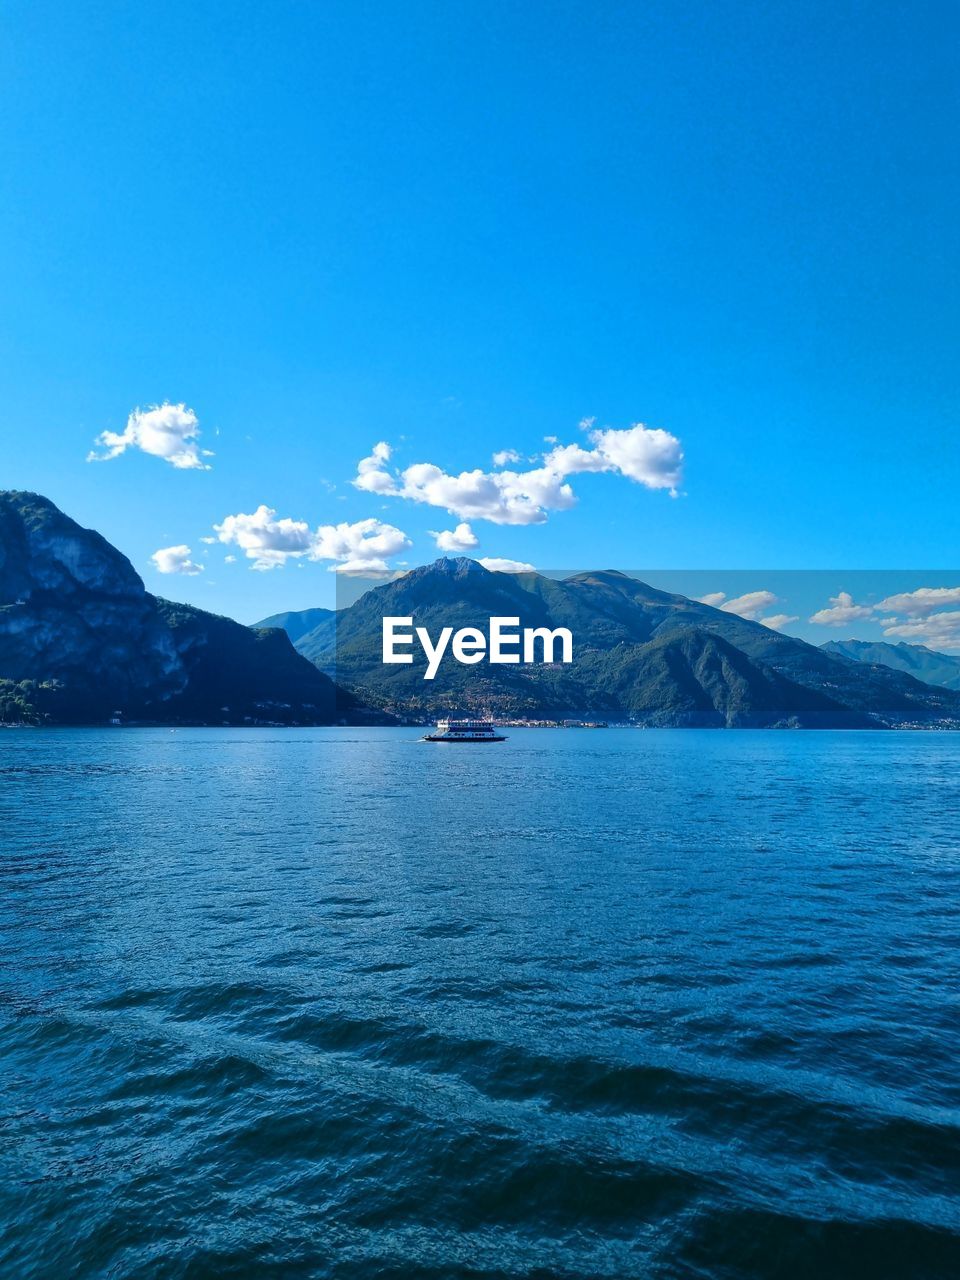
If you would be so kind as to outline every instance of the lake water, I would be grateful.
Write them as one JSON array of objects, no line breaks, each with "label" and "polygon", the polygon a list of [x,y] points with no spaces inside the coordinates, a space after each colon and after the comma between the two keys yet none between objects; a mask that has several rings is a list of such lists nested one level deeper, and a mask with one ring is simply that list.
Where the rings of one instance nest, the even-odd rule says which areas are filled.
[{"label": "lake water", "polygon": [[6,1277],[589,1277],[949,1277],[960,1270],[960,734],[517,730],[503,746],[448,748],[417,743],[417,730],[225,730],[6,731],[0,734],[0,1274]]}]

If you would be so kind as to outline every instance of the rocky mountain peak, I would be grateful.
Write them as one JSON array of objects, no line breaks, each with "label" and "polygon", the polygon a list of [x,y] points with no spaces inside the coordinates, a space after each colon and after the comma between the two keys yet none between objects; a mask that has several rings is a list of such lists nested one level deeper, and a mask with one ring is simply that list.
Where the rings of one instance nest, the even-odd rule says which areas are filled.
[{"label": "rocky mountain peak", "polygon": [[144,584],[128,560],[98,533],[82,527],[43,496],[25,491],[0,491],[0,605],[33,598],[38,593],[56,593],[61,599],[81,592],[110,597],[144,597]]}]

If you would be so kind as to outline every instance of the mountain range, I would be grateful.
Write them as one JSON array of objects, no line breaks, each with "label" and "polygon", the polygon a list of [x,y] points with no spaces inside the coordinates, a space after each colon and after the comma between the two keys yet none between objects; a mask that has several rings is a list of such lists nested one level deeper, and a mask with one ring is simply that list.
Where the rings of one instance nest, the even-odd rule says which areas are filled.
[{"label": "mountain range", "polygon": [[[290,617],[298,650],[362,700],[391,713],[425,718],[445,714],[488,712],[501,717],[561,718],[588,715],[658,726],[879,728],[900,726],[960,728],[960,693],[924,683],[907,673],[854,660],[682,596],[661,591],[617,571],[588,572],[558,580],[531,573],[495,573],[467,558],[444,558],[366,592],[355,603],[304,632],[299,614]],[[434,636],[442,626],[486,628],[490,616],[520,617],[522,627],[568,627],[574,636],[575,658],[573,665],[464,666],[445,659],[435,681],[425,681],[422,657],[408,665],[386,666],[381,661],[381,621],[384,615],[411,616]]]},{"label": "mountain range", "polygon": [[251,629],[227,618],[150,595],[129,561],[97,532],[82,528],[46,498],[32,492],[0,491],[0,722],[82,724],[114,720],[177,724],[325,723],[366,718],[360,704],[296,651],[283,629]]},{"label": "mountain range", "polygon": [[826,652],[852,659],[865,664],[878,665],[906,672],[927,683],[944,687],[953,690],[960,691],[960,656],[946,654],[932,650],[925,646],[900,642],[896,644],[855,640],[831,641],[821,646]]},{"label": "mountain range", "polygon": [[[663,592],[617,571],[584,573],[558,580],[535,574],[493,573],[472,559],[444,558],[373,588],[341,611],[318,609],[277,615],[256,628],[150,594],[129,561],[97,532],[83,528],[39,494],[0,491],[0,723],[28,723],[297,724],[368,723],[462,712],[533,718],[602,717],[658,726],[879,728],[896,726],[960,728],[960,691],[922,682],[910,672],[872,661],[866,651],[820,648],[679,595]],[[574,636],[574,663],[465,666],[445,659],[434,681],[425,681],[422,654],[409,665],[383,665],[381,623],[384,615],[411,616],[434,635],[443,627],[486,627],[491,616],[519,617],[521,627],[567,627]],[[915,669],[943,674],[954,660],[914,646],[884,646]]]}]

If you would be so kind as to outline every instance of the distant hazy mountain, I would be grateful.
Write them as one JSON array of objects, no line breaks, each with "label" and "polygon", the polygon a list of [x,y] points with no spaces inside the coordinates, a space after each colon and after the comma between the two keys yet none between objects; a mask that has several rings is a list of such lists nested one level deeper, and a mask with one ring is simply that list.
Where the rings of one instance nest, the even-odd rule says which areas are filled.
[{"label": "distant hazy mountain", "polygon": [[830,641],[821,646],[826,652],[844,656],[865,664],[877,664],[905,672],[924,682],[960,692],[960,656],[944,654],[920,645],[913,645],[903,642],[897,644],[852,640],[842,641]]},{"label": "distant hazy mountain", "polygon": [[335,610],[317,607],[310,609],[280,613],[262,620],[253,626],[258,629],[269,628],[278,628],[284,630],[292,641],[296,642],[323,623],[332,621],[335,617]]},{"label": "distant hazy mountain", "polygon": [[[429,715],[445,712],[490,710],[499,715],[573,716],[587,713],[652,725],[841,727],[850,728],[948,724],[960,726],[960,696],[884,667],[867,667],[707,605],[658,590],[616,571],[584,573],[559,581],[532,574],[491,573],[470,559],[442,559],[364,594],[357,602],[297,641],[299,650],[364,700],[398,713]],[[568,626],[576,642],[573,665],[463,666],[447,659],[434,682],[423,681],[424,662],[386,667],[381,662],[381,620],[384,615],[411,616],[434,635],[444,626],[485,628],[491,615],[520,616],[522,626]]]},{"label": "distant hazy mountain", "polygon": [[359,716],[356,699],[337,690],[332,681],[296,652],[282,630],[256,631],[228,619],[151,596],[127,559],[96,532],[81,528],[47,499],[34,493],[0,492],[0,721],[102,722],[114,717],[169,723],[326,723]]}]

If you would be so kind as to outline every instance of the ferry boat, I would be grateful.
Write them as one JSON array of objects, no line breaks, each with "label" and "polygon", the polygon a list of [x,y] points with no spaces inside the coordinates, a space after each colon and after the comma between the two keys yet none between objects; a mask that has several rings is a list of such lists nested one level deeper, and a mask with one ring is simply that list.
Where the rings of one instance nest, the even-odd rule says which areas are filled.
[{"label": "ferry boat", "polygon": [[476,720],[468,719],[460,720],[442,719],[437,722],[436,733],[425,735],[422,741],[445,743],[481,743],[506,741],[506,737],[496,733],[496,727],[492,720]]}]

